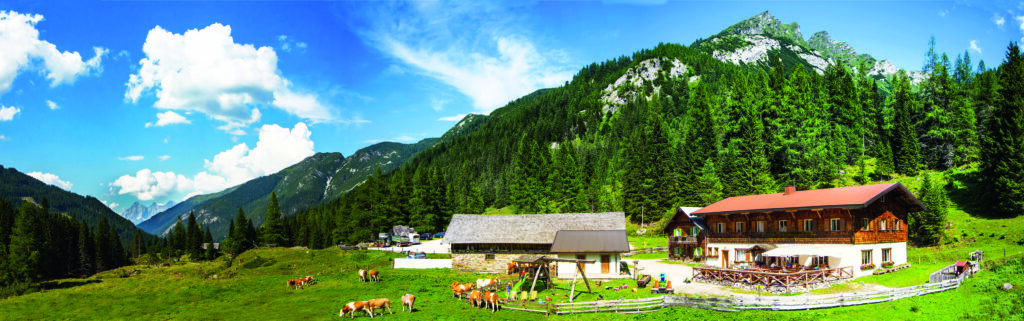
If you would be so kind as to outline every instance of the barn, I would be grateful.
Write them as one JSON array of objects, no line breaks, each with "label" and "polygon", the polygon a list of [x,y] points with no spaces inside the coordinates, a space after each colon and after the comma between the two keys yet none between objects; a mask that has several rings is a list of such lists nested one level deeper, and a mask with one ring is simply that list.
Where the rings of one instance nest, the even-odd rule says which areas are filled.
[{"label": "barn", "polygon": [[[549,255],[554,258],[593,260],[595,262],[583,266],[589,278],[618,278],[621,254],[629,251],[624,212],[610,212],[604,213],[486,215],[457,214],[453,216],[442,243],[451,245],[452,267],[459,270],[503,272],[509,263],[524,254]],[[565,264],[558,268],[556,277],[569,278],[573,277],[573,266]]]}]

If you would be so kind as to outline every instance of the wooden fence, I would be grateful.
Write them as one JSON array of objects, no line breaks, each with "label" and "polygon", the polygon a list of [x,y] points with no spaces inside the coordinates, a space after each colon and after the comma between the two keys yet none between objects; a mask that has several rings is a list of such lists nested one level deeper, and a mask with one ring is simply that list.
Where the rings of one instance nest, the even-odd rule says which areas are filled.
[{"label": "wooden fence", "polygon": [[846,294],[808,297],[803,299],[799,297],[766,297],[756,296],[734,297],[731,300],[735,308],[743,310],[752,309],[775,310],[779,311],[792,310],[802,310],[860,305],[890,301],[944,291],[958,288],[962,282],[959,278],[938,283],[933,283],[915,286],[866,293]]},{"label": "wooden fence", "polygon": [[845,267],[833,269],[809,270],[804,270],[792,272],[778,272],[760,269],[749,269],[743,270],[693,267],[693,280],[705,280],[747,283],[753,285],[762,285],[767,287],[778,286],[789,288],[793,286],[803,286],[821,282],[853,278],[853,267]]},{"label": "wooden fence", "polygon": [[665,247],[647,247],[649,248],[644,248],[634,249],[627,253],[623,254],[623,256],[633,256],[633,255],[650,253],[665,252],[669,250]]}]

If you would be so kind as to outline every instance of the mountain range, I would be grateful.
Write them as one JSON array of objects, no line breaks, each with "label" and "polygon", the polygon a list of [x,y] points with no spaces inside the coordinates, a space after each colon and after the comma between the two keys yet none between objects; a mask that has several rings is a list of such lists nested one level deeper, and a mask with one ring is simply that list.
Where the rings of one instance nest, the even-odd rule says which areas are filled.
[{"label": "mountain range", "polygon": [[145,206],[137,201],[122,212],[121,216],[136,224],[140,223],[159,213],[164,211],[174,206],[175,204],[172,200],[164,204],[160,204],[156,202],[153,203],[149,206]]},{"label": "mountain range", "polygon": [[258,225],[262,223],[271,193],[275,193],[284,215],[291,215],[303,209],[335,199],[359,185],[379,167],[384,174],[404,163],[407,159],[436,142],[437,138],[428,138],[413,144],[382,142],[360,149],[347,158],[340,153],[318,153],[276,173],[258,178],[220,192],[194,196],[142,222],[138,226],[148,232],[158,235],[163,235],[172,228],[179,218],[185,221],[189,213],[195,213],[198,222],[209,228],[215,240],[227,235],[230,220],[234,219],[239,208]]}]

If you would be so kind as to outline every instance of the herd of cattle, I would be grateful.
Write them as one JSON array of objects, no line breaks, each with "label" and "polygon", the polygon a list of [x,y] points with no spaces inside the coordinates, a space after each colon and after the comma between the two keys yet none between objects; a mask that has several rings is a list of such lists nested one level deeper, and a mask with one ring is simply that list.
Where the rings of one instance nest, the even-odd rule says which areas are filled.
[{"label": "herd of cattle", "polygon": [[498,283],[498,279],[478,279],[475,284],[471,283],[459,284],[458,281],[454,281],[451,285],[453,296],[463,300],[463,294],[468,293],[468,300],[474,307],[478,308],[483,307],[491,309],[493,314],[499,307],[499,300],[496,292],[486,291],[482,292],[476,289],[482,289]]},{"label": "herd of cattle", "polygon": [[[479,279],[474,283],[461,284],[457,281],[453,281],[451,287],[454,296],[462,300],[464,294],[468,294],[467,300],[476,308],[484,307],[490,309],[493,313],[498,310],[500,304],[497,293],[486,290],[482,292],[478,290],[498,284],[499,279]],[[364,311],[372,318],[375,310],[382,309],[392,314],[390,299],[384,298],[378,298],[365,301],[353,301],[344,305],[339,314],[340,318],[347,314],[353,319],[357,311]],[[289,288],[302,289],[306,286],[314,284],[315,280],[311,275],[301,278],[286,281]],[[361,270],[357,273],[362,282],[379,281],[379,270]],[[408,311],[412,312],[416,297],[411,294],[405,294],[401,298],[403,313],[408,307]]]},{"label": "herd of cattle", "polygon": [[[379,309],[384,309],[393,314],[390,308],[390,300],[386,298],[378,298],[365,301],[355,301],[347,303],[340,311],[339,316],[342,317],[347,313],[353,318],[356,311],[364,311],[368,313],[372,319],[373,311]],[[375,281],[379,281],[379,271],[375,270],[361,270],[357,271],[361,282]],[[413,311],[413,305],[416,299],[414,295],[410,294],[406,294],[401,297],[403,313],[408,306],[409,313]]]}]

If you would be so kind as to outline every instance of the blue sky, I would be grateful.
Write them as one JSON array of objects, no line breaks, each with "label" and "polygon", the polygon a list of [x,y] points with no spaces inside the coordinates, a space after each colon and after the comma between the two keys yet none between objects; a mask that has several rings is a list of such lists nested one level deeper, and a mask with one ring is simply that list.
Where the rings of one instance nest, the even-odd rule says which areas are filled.
[{"label": "blue sky", "polygon": [[213,192],[282,169],[316,152],[340,152],[346,155],[373,143],[383,141],[412,142],[441,135],[466,113],[486,113],[534,90],[561,85],[584,65],[625,55],[666,42],[687,44],[714,34],[732,24],[767,10],[785,23],[798,22],[805,38],[822,29],[858,50],[910,70],[920,70],[929,37],[935,35],[939,51],[955,56],[968,50],[975,65],[982,58],[991,69],[1002,61],[1008,43],[1024,37],[1024,2],[959,1],[955,2],[658,2],[625,3],[611,2],[192,2],[20,2],[0,1],[0,163],[77,193],[95,196],[120,212],[133,202],[179,201],[190,195]]}]

